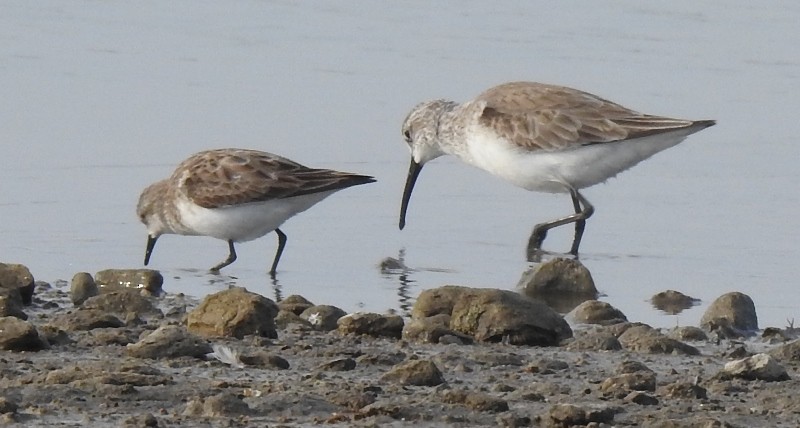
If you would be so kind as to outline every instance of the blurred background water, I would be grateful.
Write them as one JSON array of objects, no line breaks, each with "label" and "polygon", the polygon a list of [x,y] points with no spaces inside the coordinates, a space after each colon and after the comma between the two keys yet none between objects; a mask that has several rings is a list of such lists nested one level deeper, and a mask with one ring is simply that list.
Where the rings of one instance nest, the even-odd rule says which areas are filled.
[{"label": "blurred background water", "polygon": [[[39,280],[69,279],[77,271],[141,267],[147,233],[134,214],[138,194],[149,183],[168,176],[176,164],[194,152],[209,148],[240,147],[271,151],[308,165],[376,175],[378,183],[341,191],[282,226],[289,239],[275,284],[265,275],[277,247],[275,234],[238,246],[239,260],[217,276],[205,270],[227,256],[226,243],[211,238],[163,236],[150,263],[165,275],[164,289],[200,297],[235,283],[271,297],[300,293],[316,303],[334,304],[348,311],[404,309],[421,290],[447,284],[513,289],[525,268],[525,246],[533,224],[571,212],[568,196],[530,193],[448,157],[429,164],[419,179],[404,232],[397,229],[399,205],[409,154],[398,129],[414,104],[434,97],[464,101],[495,84],[519,79],[574,86],[647,113],[695,119],[718,119],[718,124],[608,182],[583,192],[597,208],[584,237],[582,259],[606,299],[633,320],[660,326],[697,324],[706,305],[726,291],[743,291],[754,298],[761,326],[782,326],[800,314],[800,289],[796,273],[800,173],[798,169],[800,122],[800,3],[777,3],[682,1],[654,4],[634,2],[447,1],[361,2],[242,1],[99,2],[87,1],[0,2],[0,261],[25,263]],[[651,295],[672,288],[703,300],[703,304],[676,316],[664,315],[646,303]],[[566,251],[571,243],[571,227],[550,233],[545,248]],[[380,272],[381,259],[401,256],[410,269],[402,274]]]}]

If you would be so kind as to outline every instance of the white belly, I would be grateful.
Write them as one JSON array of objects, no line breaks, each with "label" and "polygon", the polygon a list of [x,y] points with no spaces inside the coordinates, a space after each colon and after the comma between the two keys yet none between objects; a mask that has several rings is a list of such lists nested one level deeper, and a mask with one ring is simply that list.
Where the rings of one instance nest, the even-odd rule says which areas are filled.
[{"label": "white belly", "polygon": [[581,189],[603,182],[658,152],[678,144],[686,138],[685,133],[669,133],[612,143],[594,144],[557,151],[531,151],[516,147],[488,132],[477,132],[467,136],[467,151],[460,156],[464,161],[505,179],[520,187],[533,191],[556,193],[567,192],[569,187]]},{"label": "white belly", "polygon": [[330,191],[290,198],[251,203],[212,209],[204,208],[183,199],[176,204],[181,216],[181,223],[189,231],[183,234],[208,236],[236,242],[244,242],[258,238],[274,230],[294,215],[306,210],[334,192]]}]

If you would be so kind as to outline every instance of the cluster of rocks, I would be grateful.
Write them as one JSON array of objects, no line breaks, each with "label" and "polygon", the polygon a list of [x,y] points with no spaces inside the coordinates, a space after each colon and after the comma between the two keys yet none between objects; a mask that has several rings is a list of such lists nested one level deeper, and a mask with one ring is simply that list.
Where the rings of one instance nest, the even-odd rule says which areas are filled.
[{"label": "cluster of rocks", "polygon": [[[278,302],[238,287],[211,294],[199,302],[187,296],[163,294],[161,274],[147,269],[77,273],[69,285],[37,283],[24,265],[0,265],[0,349],[6,351],[0,359],[0,421],[85,426],[202,424],[243,426],[273,424],[373,425],[412,423],[416,425],[585,426],[776,426],[800,414],[800,403],[793,399],[800,348],[794,329],[765,329],[760,339],[753,301],[741,292],[723,295],[707,309],[700,326],[662,330],[628,320],[622,312],[599,299],[588,271],[576,261],[559,259],[538,266],[523,278],[520,292],[449,285],[421,292],[408,319],[397,314],[351,313],[329,305],[316,305],[301,296],[290,296]],[[672,308],[693,304],[689,297],[673,291],[653,298]],[[558,304],[571,309],[566,317],[544,302],[569,296]]]}]

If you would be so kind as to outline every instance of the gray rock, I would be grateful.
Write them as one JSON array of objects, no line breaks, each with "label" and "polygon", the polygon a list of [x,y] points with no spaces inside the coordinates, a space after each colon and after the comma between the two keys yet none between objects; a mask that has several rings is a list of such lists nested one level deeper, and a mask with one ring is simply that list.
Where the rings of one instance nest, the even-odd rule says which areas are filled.
[{"label": "gray rock", "polygon": [[376,337],[380,337],[401,338],[404,322],[402,318],[398,315],[385,315],[374,313],[353,313],[338,319],[338,331],[342,334],[366,335]]},{"label": "gray rock", "polygon": [[60,328],[66,331],[85,331],[100,328],[115,328],[122,327],[126,324],[118,318],[102,310],[94,309],[79,309],[69,313],[57,316],[53,320],[50,324]]},{"label": "gray rock", "polygon": [[264,368],[272,368],[282,370],[286,370],[290,368],[290,363],[284,358],[274,354],[262,351],[252,354],[242,355],[240,358],[243,363],[249,366],[252,366]]},{"label": "gray rock", "polygon": [[210,344],[205,340],[192,334],[185,328],[181,326],[170,325],[162,326],[145,336],[136,343],[127,345],[126,352],[129,356],[151,359],[174,358],[185,356],[199,358],[203,358],[212,351]]},{"label": "gray rock", "polygon": [[689,326],[685,326],[683,327],[678,327],[674,329],[669,332],[669,336],[677,340],[686,341],[707,341],[708,337],[705,332],[701,329],[697,327]]},{"label": "gray rock", "polygon": [[404,326],[402,333],[402,338],[406,340],[423,342],[428,343],[441,343],[445,341],[452,343],[468,344],[473,342],[472,337],[455,331],[449,328],[450,316],[446,314],[440,314],[429,317],[420,319],[413,319]]},{"label": "gray rock", "polygon": [[30,323],[15,317],[7,316],[5,317],[0,317],[0,350],[15,351],[38,351],[48,348],[48,344],[41,339],[36,328]]},{"label": "gray rock", "polygon": [[10,316],[18,318],[22,320],[27,320],[28,317],[23,310],[22,298],[18,289],[0,288],[0,317]]},{"label": "gray rock", "polygon": [[578,260],[565,258],[557,258],[534,266],[524,274],[519,286],[525,290],[527,294],[567,293],[590,294],[598,295],[590,271]]},{"label": "gray rock", "polygon": [[779,381],[789,380],[790,378],[785,368],[773,357],[768,354],[757,354],[743,359],[727,362],[719,374],[724,378],[729,376],[748,380]]},{"label": "gray rock", "polygon": [[450,285],[422,291],[417,298],[412,308],[411,315],[411,319],[422,319],[441,314],[450,315],[457,301],[477,294],[481,290],[467,287]]},{"label": "gray rock", "polygon": [[356,361],[351,358],[341,358],[329,361],[322,364],[316,369],[326,371],[350,371],[356,368]]},{"label": "gray rock", "polygon": [[122,290],[110,291],[103,294],[88,298],[81,306],[85,309],[95,309],[116,315],[122,318],[141,317],[155,316],[159,318],[163,317],[162,312],[154,306],[152,297],[143,296],[139,291],[130,289],[120,289]]},{"label": "gray rock", "polygon": [[10,400],[6,397],[0,397],[0,414],[13,414],[17,412],[19,407],[18,404]]},{"label": "gray rock", "polygon": [[633,391],[623,398],[623,401],[636,404],[643,405],[658,405],[659,401],[656,397],[640,391]]},{"label": "gray rock", "polygon": [[292,324],[310,328],[312,327],[311,323],[306,320],[302,318],[297,314],[291,311],[280,309],[274,320],[277,328],[283,329],[287,328]]},{"label": "gray rock", "polygon": [[669,354],[673,353],[685,355],[699,355],[699,349],[674,339],[668,337],[646,325],[640,325],[628,328],[618,338],[624,348],[631,351],[658,354]]},{"label": "gray rock", "polygon": [[651,371],[639,371],[631,373],[625,373],[610,377],[604,380],[600,385],[600,391],[606,396],[610,396],[621,399],[625,397],[633,391],[645,391],[654,392],[656,388],[656,375]]},{"label": "gray rock", "polygon": [[574,339],[567,343],[566,349],[572,351],[614,351],[621,350],[622,346],[615,335],[605,330],[597,331],[592,330],[588,331],[577,331]]},{"label": "gray rock", "polygon": [[[495,342],[502,341],[516,345],[556,346],[563,340],[572,336],[571,329],[563,317],[541,301],[528,299],[515,292],[493,289],[469,289],[456,300],[451,315],[450,328],[458,332],[472,336],[478,341]],[[423,291],[417,301],[424,300]]]},{"label": "gray rock", "polygon": [[783,362],[796,362],[800,361],[800,340],[795,340],[795,341],[782,345],[770,351],[769,354],[782,361]]},{"label": "gray rock", "polygon": [[0,263],[0,288],[4,288],[18,291],[23,305],[31,305],[35,286],[35,282],[33,276],[30,271],[26,266],[19,264],[12,264]]},{"label": "gray rock", "polygon": [[153,295],[158,295],[162,293],[163,277],[159,271],[150,269],[107,269],[96,273],[94,277],[95,282],[103,292],[125,288],[143,289]]},{"label": "gray rock", "polygon": [[277,303],[280,310],[285,310],[293,313],[299,316],[303,311],[315,305],[302,296],[298,295],[290,295]]},{"label": "gray rock", "polygon": [[591,423],[597,424],[606,423],[611,423],[615,417],[616,410],[608,407],[586,407],[569,404],[553,404],[545,417],[545,426],[564,427],[581,426],[585,426]]},{"label": "gray rock", "polygon": [[658,393],[665,398],[676,399],[707,399],[707,390],[696,383],[688,382],[675,382],[661,387],[658,389]]},{"label": "gray rock", "polygon": [[331,331],[337,329],[338,326],[337,321],[342,317],[348,314],[345,311],[337,307],[329,305],[316,305],[307,308],[300,314],[300,318],[306,320],[314,329],[322,331]]},{"label": "gray rock", "polygon": [[75,306],[81,306],[88,298],[99,295],[99,289],[90,273],[80,272],[74,275],[70,284],[70,296],[71,300]]},{"label": "gray rock", "polygon": [[252,413],[249,405],[236,395],[228,392],[224,392],[210,397],[204,398],[197,397],[188,401],[184,410],[183,415],[188,416],[200,416],[214,418],[237,416],[245,416]]},{"label": "gray rock", "polygon": [[200,305],[187,315],[187,328],[193,333],[208,337],[221,336],[241,338],[247,335],[255,335],[273,338],[277,338],[274,319],[278,312],[278,306],[271,300],[258,294],[250,292],[243,288],[235,287],[205,297]]},{"label": "gray rock", "polygon": [[423,386],[434,386],[439,385],[445,382],[443,375],[436,365],[432,361],[426,360],[413,360],[401,363],[393,367],[386,373],[382,376],[381,380],[397,383],[402,385]]},{"label": "gray rock", "polygon": [[468,391],[454,390],[450,390],[445,393],[442,399],[443,402],[453,404],[461,404],[470,409],[482,412],[489,412],[496,413],[508,411],[509,407],[507,401],[484,393]]},{"label": "gray rock", "polygon": [[668,290],[663,292],[658,293],[651,297],[651,304],[657,309],[669,314],[677,314],[699,303],[701,301],[674,290]]},{"label": "gray rock", "polygon": [[621,311],[606,302],[594,300],[587,300],[578,305],[569,315],[578,323],[588,324],[609,325],[627,321],[627,319]]},{"label": "gray rock", "polygon": [[716,299],[709,307],[704,314],[701,320],[701,327],[707,330],[714,331],[719,329],[728,327],[746,333],[753,332],[758,329],[758,322],[754,304],[750,297],[740,292],[732,292],[723,295]]}]

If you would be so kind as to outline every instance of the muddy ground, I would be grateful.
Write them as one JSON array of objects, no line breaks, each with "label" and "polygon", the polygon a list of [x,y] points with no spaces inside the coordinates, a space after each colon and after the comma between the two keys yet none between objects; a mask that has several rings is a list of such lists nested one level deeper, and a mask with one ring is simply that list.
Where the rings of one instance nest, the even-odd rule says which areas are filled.
[{"label": "muddy ground", "polygon": [[[683,340],[700,352],[695,356],[674,350],[665,354],[651,349],[634,351],[613,344],[623,327],[573,326],[575,338],[553,347],[517,346],[500,343],[465,343],[457,339],[434,344],[394,338],[363,336],[316,330],[311,324],[299,322],[277,326],[277,338],[254,336],[203,339],[182,356],[151,355],[155,358],[132,356],[130,348],[161,326],[177,329],[186,324],[186,314],[200,303],[192,298],[167,294],[154,300],[161,313],[119,316],[121,324],[96,322],[76,328],[65,315],[76,313],[66,282],[49,286],[39,282],[33,303],[23,309],[49,345],[38,351],[0,351],[0,424],[27,426],[358,426],[506,426],[797,427],[800,423],[800,388],[797,353],[786,341],[767,341],[758,336],[742,339]],[[790,379],[768,381],[723,375],[723,367],[728,361],[771,350]],[[205,354],[215,344],[219,353],[229,350],[234,355],[227,364]]]}]

